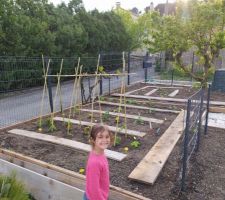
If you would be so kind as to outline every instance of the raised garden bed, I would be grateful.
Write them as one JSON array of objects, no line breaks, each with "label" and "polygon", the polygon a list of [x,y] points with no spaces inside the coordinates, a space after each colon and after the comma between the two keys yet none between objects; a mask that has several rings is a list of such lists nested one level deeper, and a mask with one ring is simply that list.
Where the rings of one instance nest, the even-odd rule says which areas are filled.
[{"label": "raised garden bed", "polygon": [[[185,109],[185,103],[172,103],[164,101],[162,102],[149,100],[127,98],[127,105],[132,105],[148,107],[148,109],[126,107],[127,114],[132,115],[136,115],[135,119],[127,117],[126,124],[127,129],[142,133],[146,133],[144,137],[134,136],[127,136],[124,134],[119,134],[121,141],[117,146],[110,148],[110,150],[128,154],[122,161],[116,161],[109,158],[111,184],[113,185],[152,199],[178,199],[178,192],[176,188],[179,173],[180,162],[181,140],[178,141],[164,167],[157,179],[154,185],[148,185],[131,180],[128,177],[135,168],[160,138],[169,127],[179,113],[180,109]],[[82,168],[85,168],[88,153],[61,145],[30,138],[9,133],[7,132],[14,128],[38,132],[38,120],[32,120],[32,121],[8,128],[0,131],[0,139],[1,147],[12,150],[37,159],[77,172]],[[47,119],[49,116],[42,119],[44,123],[41,132],[43,134],[64,138],[88,144],[88,137],[85,130],[86,126],[75,124],[71,124],[71,130],[68,135],[67,128],[67,122],[55,121],[56,131],[50,133]],[[102,103],[101,106],[103,122],[111,126],[116,126],[116,116],[108,114],[108,112],[118,113],[118,106],[114,105],[108,105]],[[71,118],[73,119],[90,122],[90,112],[86,111],[81,111],[81,116],[77,111]],[[104,101],[115,103],[119,103],[119,98],[105,97]],[[94,123],[100,123],[100,113],[94,113],[93,118]],[[119,117],[119,129],[125,129],[124,124],[125,122],[123,117]],[[69,118],[69,109],[62,114],[57,113],[55,116]],[[140,147],[135,148],[130,145],[134,140],[140,142]],[[143,118],[162,120],[162,123],[151,122],[151,129],[149,121]],[[156,111],[152,108],[157,108],[166,110],[176,111],[177,113],[170,112]],[[82,109],[86,109],[91,111],[91,104],[82,107]],[[99,110],[99,103],[94,103],[94,110]],[[129,147],[128,153],[124,151],[124,147]],[[131,87],[135,89],[136,85]],[[121,110],[124,110],[123,105]]]}]

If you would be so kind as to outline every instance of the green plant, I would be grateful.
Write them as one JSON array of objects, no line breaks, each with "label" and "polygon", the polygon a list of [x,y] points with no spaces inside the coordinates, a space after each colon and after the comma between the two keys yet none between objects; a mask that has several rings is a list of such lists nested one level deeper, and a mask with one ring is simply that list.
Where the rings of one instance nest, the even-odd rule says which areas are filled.
[{"label": "green plant", "polygon": [[127,102],[125,103],[130,104],[136,104],[138,102],[132,99],[129,99],[125,101]]},{"label": "green plant", "polygon": [[131,142],[130,145],[132,148],[138,148],[141,144],[139,141],[135,140]]},{"label": "green plant", "polygon": [[105,97],[101,96],[99,98],[100,101],[104,101],[105,99]]},{"label": "green plant", "polygon": [[53,132],[57,130],[57,129],[55,125],[53,117],[52,117],[47,120],[48,126],[49,128],[47,129],[51,132]]},{"label": "green plant", "polygon": [[99,66],[98,69],[99,72],[102,73],[104,72],[104,67],[103,66]]},{"label": "green plant", "polygon": [[118,116],[115,117],[115,122],[118,123],[120,122],[120,117]]},{"label": "green plant", "polygon": [[151,114],[155,113],[155,110],[151,109],[149,109],[148,113]]},{"label": "green plant", "polygon": [[199,82],[194,82],[192,86],[194,89],[200,89],[201,87],[201,83]]},{"label": "green plant", "polygon": [[68,120],[67,123],[67,133],[70,134],[70,132],[72,129],[72,124],[70,120]]},{"label": "green plant", "polygon": [[121,143],[121,137],[117,136],[115,138],[115,144],[114,142],[115,146],[122,144]]},{"label": "green plant", "polygon": [[9,176],[0,176],[0,199],[3,200],[30,200],[29,195],[25,190],[24,185],[20,182],[16,180],[16,175],[17,174],[13,173]]},{"label": "green plant", "polygon": [[73,109],[73,113],[76,114],[80,113],[79,112],[79,109],[76,105]]},{"label": "green plant", "polygon": [[110,117],[109,112],[110,111],[105,111],[102,116],[102,120],[104,121],[108,121],[109,119],[109,115]]},{"label": "green plant", "polygon": [[144,123],[144,121],[141,117],[140,115],[135,121],[135,124],[138,124],[143,125]]},{"label": "green plant", "polygon": [[89,135],[90,133],[91,127],[88,126],[84,128],[84,133],[85,135]]}]

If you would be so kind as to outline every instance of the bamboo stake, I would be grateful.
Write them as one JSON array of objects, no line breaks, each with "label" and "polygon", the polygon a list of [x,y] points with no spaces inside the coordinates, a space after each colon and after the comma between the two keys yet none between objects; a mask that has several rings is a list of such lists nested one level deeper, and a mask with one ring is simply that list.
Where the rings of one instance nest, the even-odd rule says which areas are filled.
[{"label": "bamboo stake", "polygon": [[[122,96],[125,96],[121,94],[126,91],[125,90],[124,79],[124,75],[121,80],[121,85],[120,94],[121,92],[120,101],[119,99],[120,104],[118,110],[119,114],[121,112],[121,106],[123,98]],[[116,140],[118,132],[118,129],[120,117],[119,115],[116,118],[116,130],[115,134],[114,147],[116,144]],[[125,113],[125,134],[127,138],[127,134],[126,121],[127,123],[126,116],[126,105],[125,103],[127,102],[124,102],[125,107],[124,105],[125,112],[124,115]],[[123,54],[123,74],[125,71],[125,66],[124,51]]]},{"label": "bamboo stake", "polygon": [[[70,122],[72,110],[73,103],[73,99],[76,87],[77,81],[77,77],[76,75],[75,78],[73,88],[71,100],[69,114],[69,120],[67,126],[67,134],[69,134],[71,126],[70,128],[71,125],[71,122]],[[78,60],[77,68],[76,66],[75,73],[77,76],[79,70],[80,65],[79,67],[80,61],[80,57]]]},{"label": "bamboo stake", "polygon": [[98,79],[97,78],[98,71],[99,67],[100,57],[100,53],[98,57],[97,65],[95,73],[96,76],[95,77],[94,86],[92,96],[92,104],[91,109],[92,107],[91,118],[91,124],[93,121],[93,113],[94,107],[95,93]]},{"label": "bamboo stake", "polygon": [[42,54],[43,68],[43,73],[45,73],[44,76],[45,74],[44,82],[44,86],[42,94],[42,99],[41,104],[40,108],[41,107],[40,111],[39,122],[39,128],[41,132],[42,128],[41,130],[42,127],[42,120],[43,108],[44,100],[45,92],[47,89],[47,78],[46,74],[48,74],[49,67],[50,65],[50,60],[51,62],[50,58],[47,65],[47,68],[45,72],[45,67],[43,55]]},{"label": "bamboo stake", "polygon": [[[74,107],[76,107],[78,102],[77,103],[78,99],[77,96],[78,98],[78,93],[80,86],[81,77],[79,76],[77,83],[75,92],[75,96]],[[80,113],[81,115],[80,107],[79,105],[79,117],[78,115],[79,120],[80,124],[79,122],[80,126],[81,128],[81,117]],[[80,66],[80,73],[81,75],[82,71],[83,66]]]}]

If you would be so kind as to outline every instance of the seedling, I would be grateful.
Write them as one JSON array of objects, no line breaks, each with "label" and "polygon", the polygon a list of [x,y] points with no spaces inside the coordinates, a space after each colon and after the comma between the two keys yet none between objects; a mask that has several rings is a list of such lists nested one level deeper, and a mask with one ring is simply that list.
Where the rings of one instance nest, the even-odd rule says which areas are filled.
[{"label": "seedling", "polygon": [[75,106],[73,112],[74,114],[78,114],[79,112],[79,110],[77,106]]},{"label": "seedling", "polygon": [[129,99],[125,101],[127,102],[125,103],[130,104],[136,104],[137,102],[135,100]]},{"label": "seedling", "polygon": [[118,123],[120,122],[120,117],[118,116],[115,117],[115,122]]},{"label": "seedling", "polygon": [[48,131],[51,132],[55,132],[53,131],[57,130],[56,125],[55,127],[54,121],[52,117],[49,118],[45,121],[47,122],[45,122],[48,127]]},{"label": "seedling", "polygon": [[88,126],[84,128],[84,133],[85,135],[89,135],[90,133],[91,128]]},{"label": "seedling", "polygon": [[138,118],[138,119],[135,120],[135,124],[144,125],[144,121],[141,117],[140,115]]},{"label": "seedling", "polygon": [[67,134],[70,134],[70,132],[72,129],[72,124],[70,120],[68,120],[67,123]]},{"label": "seedling", "polygon": [[105,111],[102,116],[102,120],[104,121],[108,121],[109,119],[109,115],[110,117],[109,112],[110,111]]},{"label": "seedling", "polygon": [[120,145],[121,143],[121,137],[117,136],[115,138],[114,146]]},{"label": "seedling", "polygon": [[99,99],[100,101],[104,101],[106,99],[102,96],[100,96]]},{"label": "seedling", "polygon": [[149,114],[154,114],[155,112],[155,110],[151,109],[149,109]]},{"label": "seedling", "polygon": [[89,115],[88,113],[88,118],[92,118],[93,116],[93,114],[91,112]]},{"label": "seedling", "polygon": [[103,66],[99,66],[98,69],[99,72],[102,73],[104,72],[104,67]]},{"label": "seedling", "polygon": [[121,75],[121,72],[118,68],[115,73],[119,75],[120,73]]},{"label": "seedling", "polygon": [[138,148],[141,144],[139,141],[135,140],[136,141],[132,141],[130,144],[131,147],[134,148]]}]

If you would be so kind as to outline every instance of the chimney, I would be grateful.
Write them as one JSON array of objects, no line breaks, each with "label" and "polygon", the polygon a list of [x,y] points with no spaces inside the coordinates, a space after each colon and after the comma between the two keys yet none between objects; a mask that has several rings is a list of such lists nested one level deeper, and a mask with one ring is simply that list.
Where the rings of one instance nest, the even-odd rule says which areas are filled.
[{"label": "chimney", "polygon": [[116,2],[116,9],[119,9],[121,7],[121,3],[120,2]]}]

